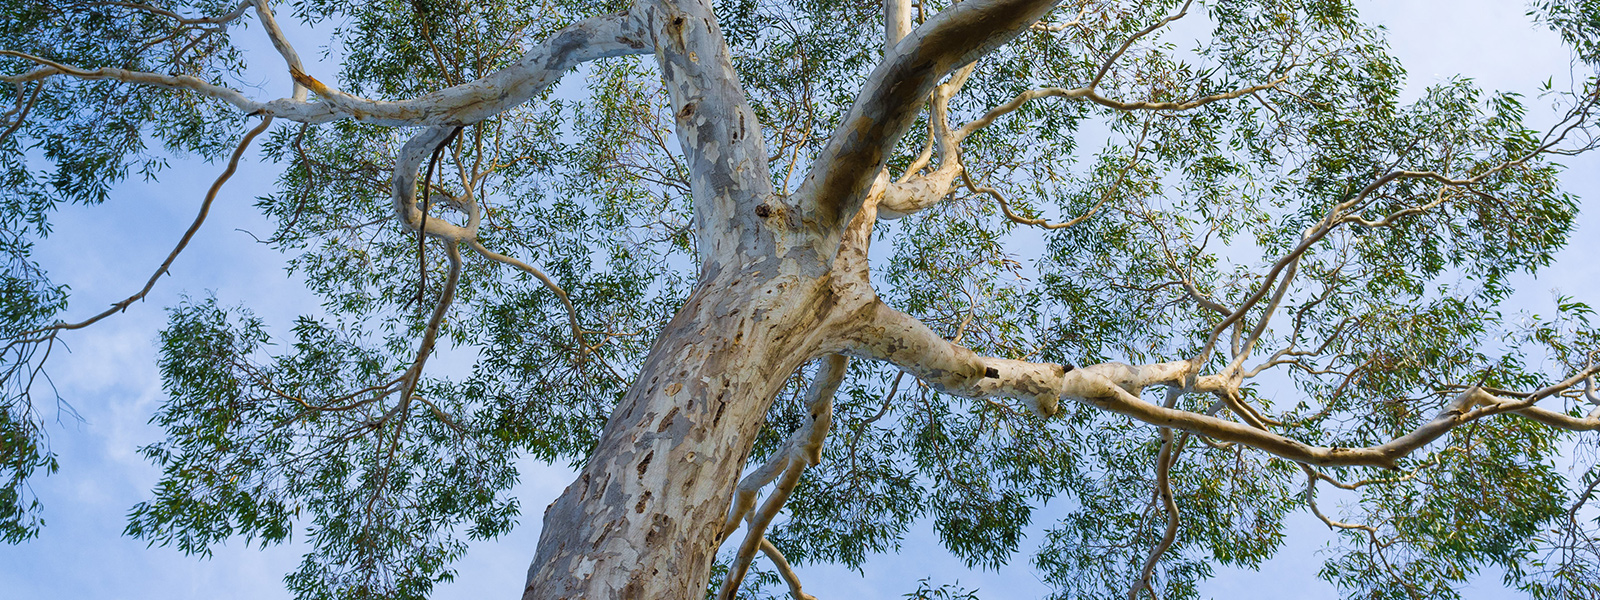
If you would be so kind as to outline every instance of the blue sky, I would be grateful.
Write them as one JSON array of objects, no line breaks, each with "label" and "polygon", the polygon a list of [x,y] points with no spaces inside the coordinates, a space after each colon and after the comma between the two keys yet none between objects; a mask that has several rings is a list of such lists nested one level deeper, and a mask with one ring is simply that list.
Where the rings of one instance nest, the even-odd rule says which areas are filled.
[{"label": "blue sky", "polygon": [[[245,234],[271,231],[251,207],[253,198],[271,189],[274,167],[247,162],[224,190],[211,219],[152,295],[123,314],[65,338],[72,351],[52,359],[51,372],[62,393],[84,418],[50,425],[50,441],[63,462],[60,474],[35,480],[32,486],[45,503],[46,526],[39,538],[14,546],[0,546],[0,600],[42,598],[288,599],[280,578],[297,564],[303,549],[293,544],[257,550],[234,540],[203,560],[120,536],[129,507],[146,498],[159,473],[135,452],[163,435],[146,422],[162,398],[154,359],[155,335],[166,319],[162,308],[177,303],[183,294],[215,293],[227,304],[244,302],[270,323],[282,324],[320,304],[300,282],[284,277],[281,257]],[[158,185],[135,182],[120,186],[113,201],[98,207],[68,207],[54,218],[56,234],[38,245],[38,257],[55,279],[72,287],[75,316],[92,312],[138,288],[183,231],[220,165],[176,163]],[[1554,74],[1560,87],[1568,56],[1550,32],[1534,29],[1516,2],[1394,2],[1365,5],[1367,17],[1385,25],[1415,89],[1463,73],[1487,88],[1532,92]],[[1048,591],[1019,556],[1019,565],[992,572],[971,572],[940,548],[927,522],[910,533],[900,554],[872,558],[863,575],[834,566],[802,569],[807,590],[823,600],[900,597],[925,576],[941,584],[958,580],[987,599],[1035,598]],[[458,566],[458,581],[438,588],[436,599],[516,596],[538,536],[538,514],[572,478],[567,469],[524,462],[517,493],[525,512],[522,525],[502,539],[477,543]],[[1290,521],[1291,544],[1258,573],[1224,569],[1202,591],[1216,598],[1334,598],[1334,589],[1315,578],[1322,548],[1333,538],[1315,519],[1301,513]],[[1570,163],[1567,188],[1583,197],[1589,209],[1562,260],[1535,279],[1527,278],[1516,302],[1529,310],[1548,312],[1552,290],[1600,304],[1600,263],[1592,241],[1600,237],[1600,161],[1591,156]],[[1467,591],[1470,598],[1514,597],[1490,573]],[[331,75],[336,63],[324,62],[310,72]],[[258,93],[278,92],[276,84]]]}]

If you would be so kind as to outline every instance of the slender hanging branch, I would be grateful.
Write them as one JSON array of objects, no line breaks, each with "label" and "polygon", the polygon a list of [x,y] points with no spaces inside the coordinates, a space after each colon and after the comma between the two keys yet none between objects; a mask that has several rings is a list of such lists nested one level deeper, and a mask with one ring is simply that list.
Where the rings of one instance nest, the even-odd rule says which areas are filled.
[{"label": "slender hanging branch", "polygon": [[73,323],[60,322],[20,334],[13,343],[23,343],[44,340],[36,336],[43,334],[53,337],[57,331],[81,329],[119,312],[147,296],[161,277],[166,274],[178,256],[188,245],[205,221],[212,205],[222,187],[236,171],[240,160],[251,142],[271,125],[273,117],[265,116],[257,126],[245,134],[231,155],[228,165],[209,188],[193,221],[172,250],[139,291],[98,314],[85,320]]},{"label": "slender hanging branch", "polygon": [[438,143],[433,150],[427,165],[422,187],[422,204],[417,228],[418,238],[417,250],[419,269],[419,285],[415,300],[420,305],[425,292],[427,277],[426,255],[425,250],[427,217],[429,212],[430,202],[430,194],[435,166],[441,153],[459,134],[462,128],[457,126],[452,132]]}]

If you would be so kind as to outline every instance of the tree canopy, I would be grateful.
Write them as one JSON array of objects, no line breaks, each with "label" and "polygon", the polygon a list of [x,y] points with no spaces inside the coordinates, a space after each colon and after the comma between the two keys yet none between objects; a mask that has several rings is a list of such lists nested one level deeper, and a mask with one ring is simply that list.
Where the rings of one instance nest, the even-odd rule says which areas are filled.
[{"label": "tree canopy", "polygon": [[[277,228],[265,239],[323,301],[288,327],[272,327],[222,292],[170,307],[157,358],[167,399],[152,418],[168,437],[139,449],[165,476],[129,516],[127,535],[203,556],[222,541],[309,540],[311,551],[285,581],[297,598],[420,598],[448,577],[467,540],[493,538],[540,513],[511,496],[517,456],[586,466],[577,499],[601,471],[644,481],[653,453],[606,472],[611,438],[681,435],[671,413],[634,428],[634,398],[685,394],[685,412],[723,400],[709,383],[647,379],[694,352],[726,352],[745,338],[736,315],[780,309],[731,301],[783,260],[785,280],[749,292],[815,300],[781,322],[801,356],[727,363],[770,367],[778,393],[735,401],[762,417],[735,438],[733,478],[717,482],[711,593],[805,597],[788,564],[841,563],[856,569],[928,518],[948,551],[975,568],[1029,560],[1060,598],[1189,598],[1218,565],[1256,567],[1283,547],[1287,515],[1308,510],[1341,536],[1319,575],[1356,598],[1447,598],[1487,566],[1536,599],[1600,596],[1599,336],[1589,298],[1561,298],[1542,316],[1505,310],[1520,275],[1540,272],[1568,243],[1583,200],[1562,185],[1562,160],[1595,147],[1600,6],[1592,0],[1541,1],[1530,12],[1572,46],[1575,85],[1526,98],[1455,77],[1402,101],[1406,72],[1348,1],[754,0],[584,3],[565,0],[0,1],[0,253],[0,539],[20,544],[38,533],[41,507],[28,481],[72,466],[43,437],[54,398],[46,359],[74,331],[113,317],[160,284],[216,201],[253,201]],[[188,231],[142,289],[96,314],[104,299],[74,297],[29,258],[61,205],[113,203],[119,181],[167,176],[167,156],[205,157],[221,171]],[[275,189],[238,191],[224,185],[253,143],[282,169]],[[253,87],[241,74],[261,63],[290,74],[287,95]],[[673,488],[602,500],[647,515]],[[429,368],[440,347],[474,357],[469,369]],[[295,39],[277,24],[292,19],[329,39]],[[1070,507],[1052,524],[1033,518],[1047,499]],[[1024,530],[1043,527],[1037,553],[1022,556]],[[243,38],[268,39],[277,53],[252,55]],[[1527,115],[1554,111],[1555,125],[1533,130]],[[712,343],[664,341],[697,328]],[[745,520],[750,534],[717,551]],[[1565,76],[1569,65],[1528,65]]]}]

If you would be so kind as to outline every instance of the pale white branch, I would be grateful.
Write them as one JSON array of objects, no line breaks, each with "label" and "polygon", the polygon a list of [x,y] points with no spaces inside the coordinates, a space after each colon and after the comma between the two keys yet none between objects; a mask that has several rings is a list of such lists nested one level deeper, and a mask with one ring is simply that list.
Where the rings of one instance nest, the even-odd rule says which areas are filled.
[{"label": "pale white branch", "polygon": [[291,77],[319,96],[341,114],[362,121],[395,126],[411,125],[458,126],[479,122],[524,102],[541,92],[573,66],[596,59],[649,53],[651,46],[642,20],[627,12],[584,19],[561,30],[505,68],[480,79],[427,94],[413,100],[393,102],[360,98],[330,87],[303,72],[291,69]]},{"label": "pale white branch", "polygon": [[884,17],[885,35],[884,49],[887,54],[893,47],[911,31],[911,0],[884,0],[885,15]]},{"label": "pale white branch", "polygon": [[1077,401],[1154,425],[1185,430],[1219,440],[1238,442],[1296,462],[1317,465],[1366,465],[1393,468],[1397,460],[1463,424],[1494,415],[1513,412],[1558,428],[1581,431],[1600,429],[1600,415],[1593,413],[1582,419],[1536,407],[1538,401],[1572,388],[1600,370],[1600,366],[1591,367],[1565,380],[1513,400],[1502,399],[1477,387],[1467,388],[1444,405],[1433,419],[1381,445],[1358,448],[1313,446],[1261,428],[1201,414],[1151,404],[1139,397],[1143,388],[1158,384],[1178,387],[1186,392],[1234,393],[1239,382],[1236,376],[1198,375],[1191,361],[1136,366],[1108,363],[1078,369],[1063,365],[984,357],[944,339],[916,319],[877,302],[860,319],[861,323],[845,334],[846,351],[859,356],[888,361],[942,392],[972,398],[1007,397],[1024,401],[1041,417],[1056,414],[1061,397]]},{"label": "pale white branch", "polygon": [[[721,600],[733,598],[756,552],[765,541],[765,531],[782,507],[807,468],[820,462],[822,445],[832,421],[832,399],[842,381],[848,362],[844,355],[832,354],[825,358],[806,393],[805,400],[808,417],[804,424],[792,434],[767,463],[744,479],[739,485],[720,539],[725,539],[735,531],[739,520],[749,514],[749,524],[746,536],[737,552],[721,590]],[[751,512],[757,491],[779,473],[783,473],[770,496],[757,511]],[[798,580],[790,584],[793,591],[799,595]]]},{"label": "pale white branch", "polygon": [[467,218],[466,225],[458,225],[436,218],[427,217],[417,205],[417,178],[423,163],[433,156],[455,135],[456,127],[430,127],[411,139],[402,147],[397,157],[391,180],[391,195],[396,216],[408,228],[414,231],[423,231],[426,235],[440,239],[456,242],[475,240],[482,217],[474,199],[469,198],[464,210]]},{"label": "pale white branch", "polygon": [[[284,59],[290,72],[303,72],[304,68],[300,58],[277,23],[267,0],[252,0],[259,18],[268,36],[276,49]],[[307,88],[297,81],[293,83],[292,100],[303,101],[307,99]],[[245,3],[241,3],[242,10]]]},{"label": "pale white branch", "polygon": [[1320,510],[1315,497],[1315,485],[1319,478],[1316,473],[1311,467],[1302,464],[1301,466],[1308,478],[1305,495],[1308,506],[1316,517],[1331,529],[1356,530],[1366,532],[1371,540],[1376,544],[1378,530],[1370,525],[1347,523],[1335,520],[1327,516]]},{"label": "pale white branch", "polygon": [[760,544],[760,548],[774,564],[777,570],[789,588],[792,600],[816,600],[815,597],[802,591],[801,583],[797,575],[782,553],[768,540],[764,536]]},{"label": "pale white branch", "polygon": [[[34,81],[62,75],[89,80],[110,80],[193,92],[225,102],[248,114],[273,116],[303,123],[321,123],[347,118],[389,126],[459,126],[479,122],[524,102],[545,89],[569,69],[581,63],[601,58],[648,53],[651,48],[642,23],[627,12],[584,19],[558,32],[507,67],[478,80],[432,92],[411,100],[385,101],[360,98],[327,86],[293,65],[299,60],[284,43],[279,51],[288,50],[291,78],[322,98],[320,102],[309,102],[294,96],[261,103],[241,92],[187,75],[171,75],[112,68],[82,69],[16,51],[0,50],[0,55],[24,59],[41,66],[25,73],[0,78],[12,83]],[[281,31],[274,34],[274,45],[281,43]]]},{"label": "pale white branch", "polygon": [[[970,63],[953,73],[948,81],[936,87],[930,95],[929,110],[929,128],[931,144],[907,169],[905,176],[886,187],[878,201],[879,219],[892,220],[930,208],[949,195],[953,188],[956,177],[964,172],[960,151],[960,143],[949,126],[949,101],[964,85],[977,66],[976,62]],[[940,166],[930,173],[918,173],[936,153]]]},{"label": "pale white branch", "polygon": [[867,79],[852,106],[813,163],[812,169],[796,193],[803,217],[812,219],[823,230],[834,231],[848,223],[864,199],[863,193],[883,168],[890,152],[913,123],[927,94],[948,74],[1015,37],[1049,11],[1059,0],[969,0],[948,7],[924,22],[891,49]]},{"label": "pale white branch", "polygon": [[1057,33],[1075,27],[1082,25],[1083,18],[1088,13],[1088,7],[1080,8],[1076,17],[1070,21],[1059,23],[1046,23],[1042,21],[1036,23],[1031,26],[1031,30],[1049,33]]},{"label": "pale white branch", "polygon": [[[1140,577],[1131,588],[1128,596],[1129,600],[1137,600],[1140,590],[1150,590],[1152,598],[1157,597],[1150,585],[1154,570],[1160,559],[1176,540],[1176,536],[1181,523],[1181,516],[1172,490],[1170,474],[1171,468],[1186,445],[1188,438],[1187,432],[1176,441],[1170,428],[1161,428],[1162,445],[1157,458],[1156,488],[1158,496],[1167,517],[1162,537],[1148,555],[1141,571]],[[1168,407],[1174,404],[1177,394],[1169,393]]]}]

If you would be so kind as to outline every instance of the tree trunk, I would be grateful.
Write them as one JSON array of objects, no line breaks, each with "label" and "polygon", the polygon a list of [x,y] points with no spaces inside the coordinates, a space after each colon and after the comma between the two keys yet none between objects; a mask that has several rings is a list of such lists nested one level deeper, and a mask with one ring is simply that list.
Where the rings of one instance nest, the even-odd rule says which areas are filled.
[{"label": "tree trunk", "polygon": [[[690,180],[702,271],[698,288],[657,339],[633,387],[612,414],[583,472],[546,511],[541,539],[524,590],[523,600],[697,599],[704,594],[731,496],[773,398],[789,375],[811,357],[841,349],[837,327],[877,301],[867,281],[866,255],[875,209],[862,204],[884,167],[883,158],[910,126],[934,85],[951,71],[999,45],[1045,14],[1057,0],[974,0],[934,17],[909,47],[896,47],[876,70],[839,130],[794,196],[775,195],[759,123],[744,94],[709,0],[642,0],[638,15],[649,33],[671,102]],[[894,16],[900,36],[909,25],[905,9]],[[840,238],[852,236],[848,249]]]},{"label": "tree trunk", "polygon": [[[831,295],[823,277],[778,274],[779,269],[793,273],[794,262],[771,259],[701,284],[659,337],[633,387],[612,414],[589,461],[575,482],[545,511],[544,527],[523,595],[524,600],[567,598],[691,599],[703,597],[731,496],[771,401],[789,375],[819,352],[821,322]],[[779,267],[764,275],[760,266]]]}]

